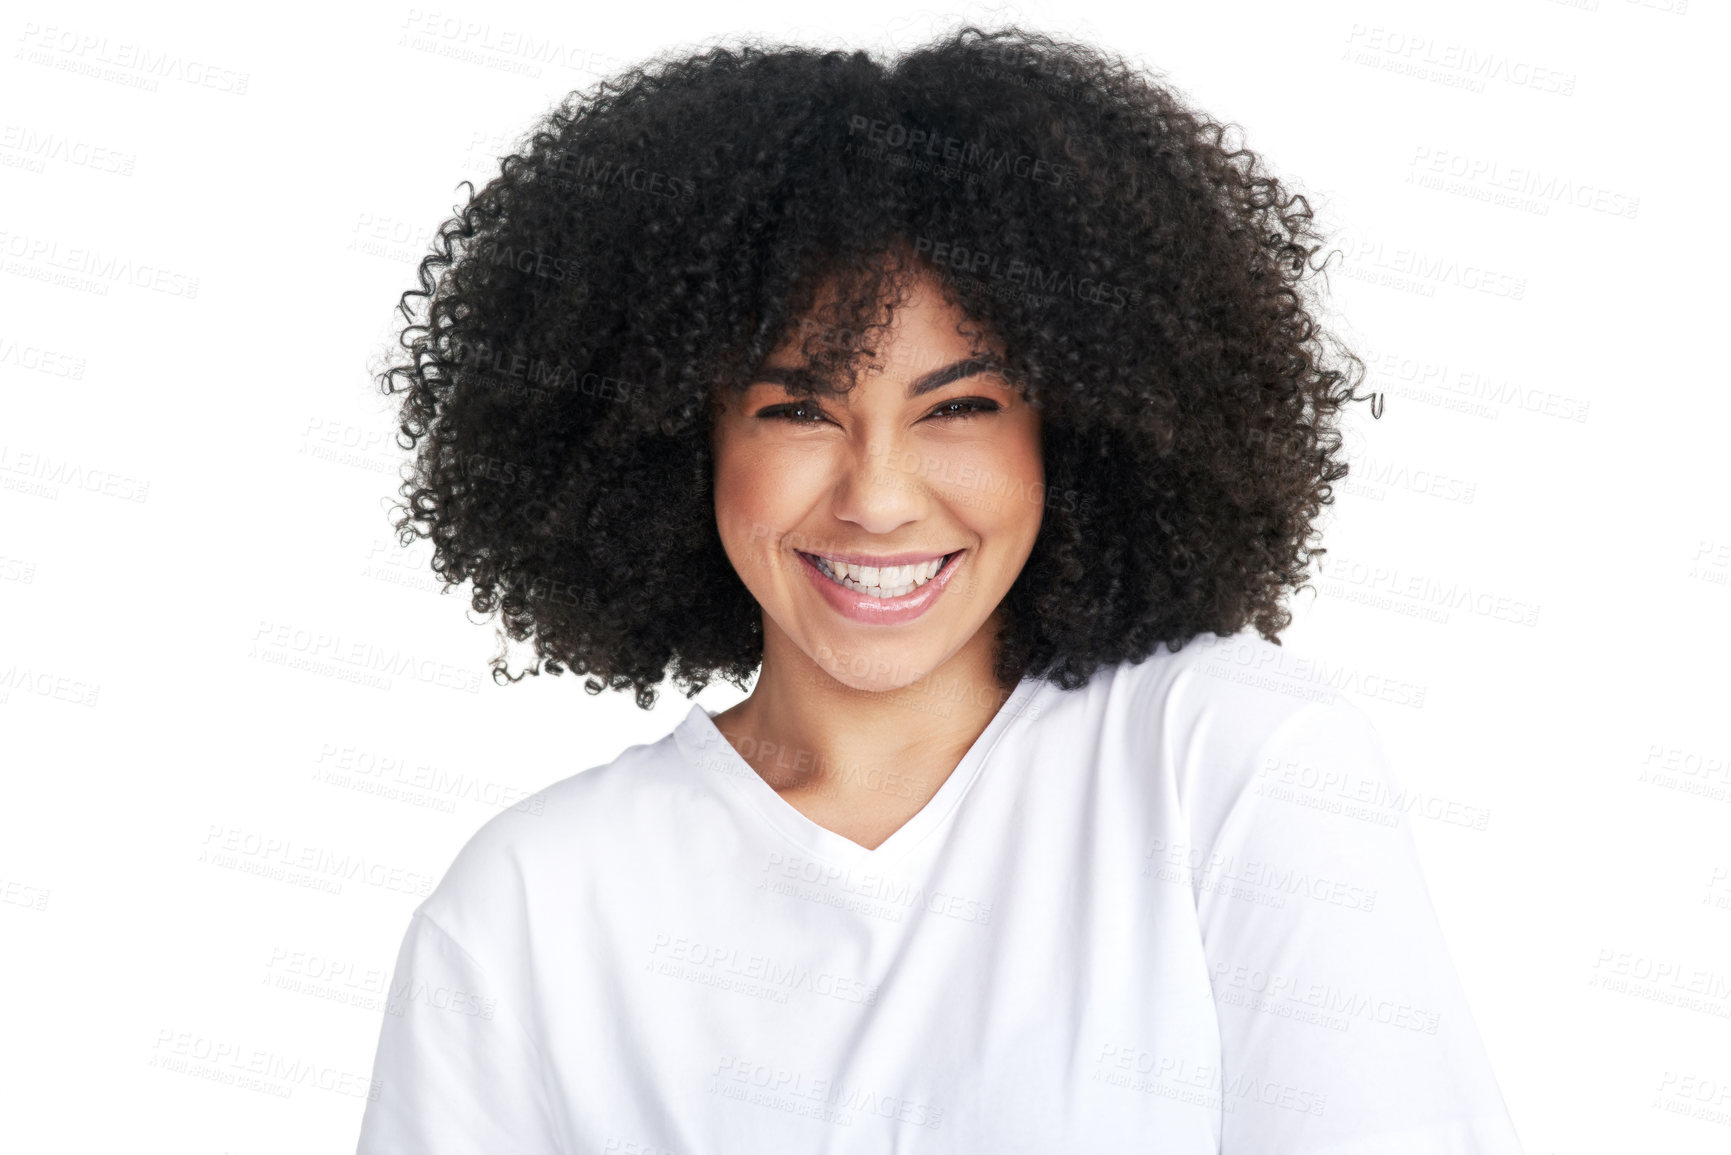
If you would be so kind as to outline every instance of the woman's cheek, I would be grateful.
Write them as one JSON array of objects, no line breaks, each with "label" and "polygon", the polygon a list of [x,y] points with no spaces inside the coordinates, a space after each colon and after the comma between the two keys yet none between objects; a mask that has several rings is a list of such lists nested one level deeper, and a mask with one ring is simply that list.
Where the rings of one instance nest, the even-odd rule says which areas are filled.
[{"label": "woman's cheek", "polygon": [[717,519],[727,551],[741,573],[762,570],[777,563],[777,544],[792,522],[798,503],[792,499],[802,484],[809,485],[810,468],[802,470],[794,456],[754,447],[750,452],[719,456],[716,463],[715,503]]}]

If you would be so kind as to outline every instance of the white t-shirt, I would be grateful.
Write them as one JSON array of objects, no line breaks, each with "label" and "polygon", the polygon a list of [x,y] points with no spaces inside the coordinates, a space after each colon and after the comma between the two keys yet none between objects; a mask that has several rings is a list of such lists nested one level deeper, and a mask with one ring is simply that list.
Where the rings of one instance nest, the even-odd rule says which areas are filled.
[{"label": "white t-shirt", "polygon": [[[1367,714],[1295,666],[1290,652],[1248,631],[1102,669],[1078,691],[1025,679],[927,805],[871,851],[808,820],[749,767],[697,704],[670,735],[546,787],[538,805],[501,812],[476,833],[412,917],[397,963],[360,1136],[359,1155],[936,1155],[1149,1151],[1169,1155],[1520,1155],[1521,1151],[1422,880],[1399,783]],[[893,774],[867,785],[902,791]]]}]

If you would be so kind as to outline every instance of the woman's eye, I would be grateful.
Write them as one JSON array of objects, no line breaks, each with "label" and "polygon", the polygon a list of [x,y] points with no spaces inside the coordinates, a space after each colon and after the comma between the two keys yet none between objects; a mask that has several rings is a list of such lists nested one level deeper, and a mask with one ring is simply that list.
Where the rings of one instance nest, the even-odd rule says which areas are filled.
[{"label": "woman's eye", "polygon": [[815,424],[822,420],[822,411],[815,406],[808,403],[791,403],[773,407],[759,412],[758,417],[773,419],[781,419],[797,424]]},{"label": "woman's eye", "polygon": [[[757,416],[764,419],[783,420],[793,424],[818,424],[828,420],[820,407],[808,402],[796,402],[772,406],[760,411]],[[966,418],[981,413],[997,411],[1000,407],[998,403],[986,398],[958,398],[940,405],[927,416],[945,420]]]},{"label": "woman's eye", "polygon": [[996,402],[983,398],[959,398],[942,404],[935,409],[930,416],[944,419],[961,418],[972,416],[978,413],[992,412],[1001,408]]}]

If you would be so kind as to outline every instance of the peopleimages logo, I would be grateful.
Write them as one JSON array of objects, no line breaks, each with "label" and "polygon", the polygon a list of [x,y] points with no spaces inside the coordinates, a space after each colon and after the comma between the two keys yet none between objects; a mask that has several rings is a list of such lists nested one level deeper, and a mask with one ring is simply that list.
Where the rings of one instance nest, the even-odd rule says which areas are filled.
[{"label": "peopleimages logo", "polygon": [[849,118],[850,151],[856,142],[851,139],[857,136],[882,150],[892,150],[944,162],[939,169],[958,173],[964,168],[975,170],[972,176],[989,173],[1001,176],[1011,176],[1039,183],[1064,186],[1074,183],[1079,171],[1075,166],[1050,161],[1025,153],[1015,153],[980,142],[949,136],[926,128],[882,121],[854,113]]},{"label": "peopleimages logo", "polygon": [[999,281],[1017,285],[1033,293],[1051,296],[1067,296],[1086,303],[1106,305],[1115,310],[1122,310],[1129,301],[1130,290],[1123,286],[1113,286],[1096,278],[1039,266],[1015,257],[1003,258],[999,255],[951,241],[920,236],[915,238],[915,250],[941,268],[987,281]]}]

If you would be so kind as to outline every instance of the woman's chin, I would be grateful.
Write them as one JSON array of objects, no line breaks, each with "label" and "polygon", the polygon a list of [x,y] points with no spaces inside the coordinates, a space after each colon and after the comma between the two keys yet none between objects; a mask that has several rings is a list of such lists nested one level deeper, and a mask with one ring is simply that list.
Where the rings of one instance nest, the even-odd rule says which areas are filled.
[{"label": "woman's chin", "polygon": [[905,689],[920,682],[940,663],[923,647],[900,646],[889,644],[861,645],[849,648],[845,638],[838,638],[833,642],[818,642],[807,652],[820,670],[836,682],[856,691],[872,693],[888,693]]}]

